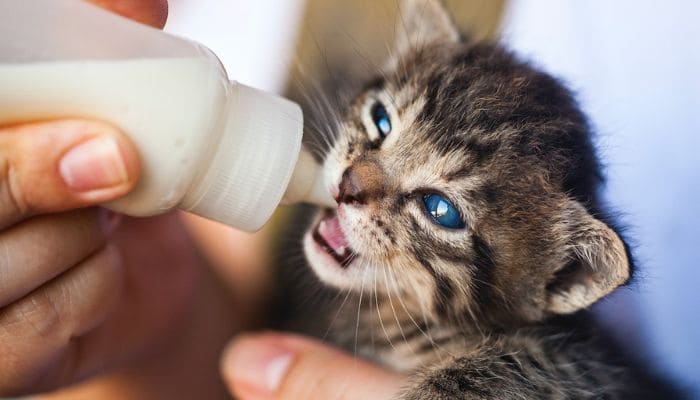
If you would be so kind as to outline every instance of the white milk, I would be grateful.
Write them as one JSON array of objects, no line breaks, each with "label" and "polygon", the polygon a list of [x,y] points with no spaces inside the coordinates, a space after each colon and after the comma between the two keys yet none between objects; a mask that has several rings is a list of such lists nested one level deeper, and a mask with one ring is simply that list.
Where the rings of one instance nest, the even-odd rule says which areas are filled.
[{"label": "white milk", "polygon": [[[139,150],[143,165],[143,173],[128,205],[121,208],[132,215],[144,216],[160,213],[176,206],[193,179],[205,154],[206,146],[214,133],[214,126],[226,101],[226,88],[221,81],[219,71],[201,58],[54,62],[11,65],[0,65],[0,124],[70,117],[91,118],[110,122],[128,134]],[[113,207],[119,209],[121,202],[115,202]]]}]

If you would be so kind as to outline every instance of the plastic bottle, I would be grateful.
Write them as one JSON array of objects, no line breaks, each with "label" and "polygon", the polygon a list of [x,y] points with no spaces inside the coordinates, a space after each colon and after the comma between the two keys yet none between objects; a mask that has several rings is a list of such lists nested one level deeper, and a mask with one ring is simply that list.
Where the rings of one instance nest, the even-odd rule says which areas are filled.
[{"label": "plastic bottle", "polygon": [[256,230],[266,222],[282,199],[286,202],[306,201],[329,205],[334,203],[318,177],[319,167],[310,155],[301,149],[302,115],[300,108],[292,102],[229,80],[221,64],[211,51],[198,44],[137,23],[77,0],[0,0],[0,124],[69,117],[84,117],[108,121],[128,134],[139,150],[142,163],[142,175],[135,189],[128,195],[108,204],[109,208],[134,216],[150,216],[176,207],[249,231]]}]

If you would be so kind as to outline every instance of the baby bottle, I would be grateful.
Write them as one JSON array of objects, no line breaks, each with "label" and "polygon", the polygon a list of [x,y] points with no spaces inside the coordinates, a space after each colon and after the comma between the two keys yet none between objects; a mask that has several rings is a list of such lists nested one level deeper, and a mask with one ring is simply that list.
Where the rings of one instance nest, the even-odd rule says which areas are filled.
[{"label": "baby bottle", "polygon": [[127,195],[105,206],[132,216],[146,216],[162,213],[175,207],[249,231],[258,229],[266,222],[280,202],[306,201],[331,205],[333,201],[319,178],[319,166],[301,147],[303,119],[299,106],[287,100],[231,81],[216,56],[204,46],[118,16],[82,1],[70,0],[0,0],[0,124],[70,117],[98,119],[111,123],[126,133],[137,147],[141,158],[142,174],[134,190]]}]

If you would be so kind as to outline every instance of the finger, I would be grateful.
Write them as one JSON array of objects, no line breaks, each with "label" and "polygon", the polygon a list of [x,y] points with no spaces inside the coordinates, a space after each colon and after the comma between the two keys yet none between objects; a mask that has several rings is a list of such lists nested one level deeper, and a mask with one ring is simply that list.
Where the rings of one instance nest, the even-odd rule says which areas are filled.
[{"label": "finger", "polygon": [[38,213],[58,212],[106,202],[127,193],[135,184],[140,166],[136,150],[126,137],[115,129],[103,123],[81,120],[58,121],[26,124],[0,128],[0,229],[19,220]]},{"label": "finger", "polygon": [[111,311],[121,292],[122,271],[118,252],[112,246],[107,246],[80,264],[18,301],[0,311],[0,352],[3,366],[0,370],[0,396],[13,396],[46,390],[73,382],[94,372],[95,366],[82,363],[81,344],[82,336],[101,323]]},{"label": "finger", "polygon": [[157,28],[162,28],[165,24],[168,13],[168,4],[166,0],[87,0],[90,2],[99,6],[110,10],[126,17]]},{"label": "finger", "polygon": [[222,373],[230,391],[243,400],[292,399],[322,400],[365,399],[389,399],[398,392],[403,383],[403,377],[396,373],[358,359],[318,342],[296,336],[273,334],[265,334],[257,336],[244,336],[235,340],[227,349],[222,360]]},{"label": "finger", "polygon": [[94,208],[37,217],[24,222],[0,233],[0,308],[24,296],[89,256],[105,243],[107,235],[114,227],[113,213],[101,209]]}]

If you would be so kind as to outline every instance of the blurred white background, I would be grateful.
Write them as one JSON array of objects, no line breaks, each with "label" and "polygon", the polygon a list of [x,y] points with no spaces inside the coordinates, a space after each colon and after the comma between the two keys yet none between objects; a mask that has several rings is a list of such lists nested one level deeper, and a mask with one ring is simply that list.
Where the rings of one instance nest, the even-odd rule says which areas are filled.
[{"label": "blurred white background", "polygon": [[244,0],[169,0],[169,15],[165,30],[203,43],[217,54],[228,71],[230,78],[245,84],[277,93],[283,89],[289,68],[293,60],[293,52],[299,25],[303,12],[304,0],[257,0],[253,2]]},{"label": "blurred white background", "polygon": [[505,42],[520,53],[566,81],[573,87],[595,126],[607,168],[608,182],[606,195],[610,203],[623,213],[623,222],[629,226],[639,271],[637,282],[631,289],[623,291],[606,304],[609,320],[617,324],[628,324],[623,329],[632,337],[641,333],[643,340],[652,345],[651,357],[662,361],[671,372],[698,388],[700,383],[700,266],[698,254],[700,247],[700,2],[677,0],[661,2],[650,0],[592,0],[566,1],[512,0],[503,25]]}]

